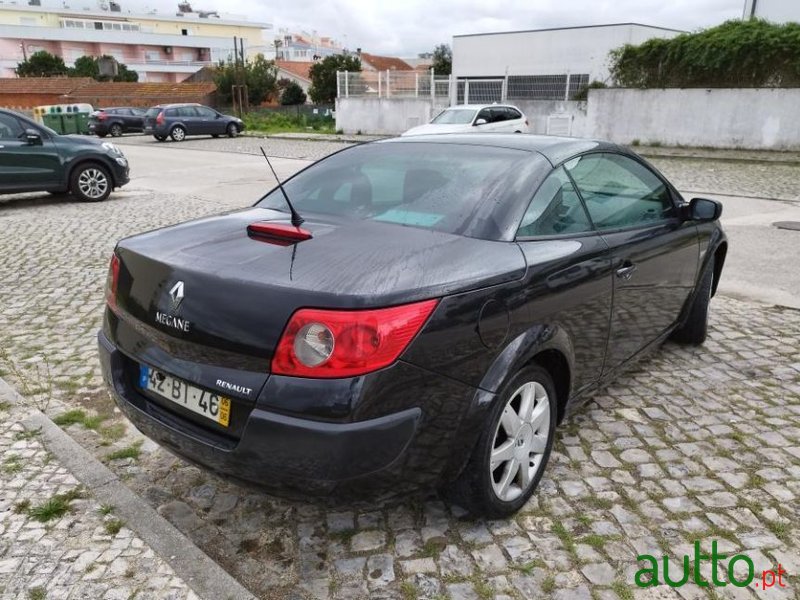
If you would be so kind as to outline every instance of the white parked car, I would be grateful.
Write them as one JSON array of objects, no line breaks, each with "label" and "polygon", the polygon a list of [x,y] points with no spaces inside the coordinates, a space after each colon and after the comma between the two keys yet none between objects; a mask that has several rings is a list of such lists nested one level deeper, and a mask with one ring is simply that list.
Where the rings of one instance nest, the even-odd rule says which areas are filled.
[{"label": "white parked car", "polygon": [[528,121],[524,114],[515,106],[495,104],[487,105],[474,105],[470,104],[453,106],[439,113],[430,123],[412,128],[401,135],[406,136],[442,133],[493,132],[528,133],[529,129]]}]

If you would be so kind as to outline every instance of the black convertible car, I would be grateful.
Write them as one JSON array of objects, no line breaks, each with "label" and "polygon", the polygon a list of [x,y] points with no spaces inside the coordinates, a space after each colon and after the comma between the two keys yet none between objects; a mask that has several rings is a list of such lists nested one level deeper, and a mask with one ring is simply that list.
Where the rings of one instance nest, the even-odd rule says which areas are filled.
[{"label": "black convertible car", "polygon": [[[476,514],[496,517],[513,513],[525,503],[541,478],[552,447],[556,425],[601,383],[668,337],[697,345],[705,340],[708,308],[725,260],[727,240],[718,222],[721,205],[698,197],[687,203],[655,168],[625,148],[598,141],[520,135],[468,134],[402,138],[355,146],[311,165],[249,208],[154,231],[120,241],[111,260],[106,313],[99,343],[103,371],[121,409],[140,430],[171,450],[219,474],[279,492],[347,496],[437,487]],[[287,197],[306,221],[290,220]]]}]

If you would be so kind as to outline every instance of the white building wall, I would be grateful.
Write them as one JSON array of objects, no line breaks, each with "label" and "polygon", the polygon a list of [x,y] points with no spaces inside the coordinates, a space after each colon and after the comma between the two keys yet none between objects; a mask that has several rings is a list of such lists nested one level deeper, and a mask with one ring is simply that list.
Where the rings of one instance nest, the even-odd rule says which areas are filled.
[{"label": "white building wall", "polygon": [[457,36],[453,37],[453,72],[456,77],[496,77],[506,75],[529,75],[590,74],[590,80],[606,80],[608,76],[608,55],[610,51],[627,43],[638,44],[655,37],[668,38],[678,35],[678,31],[632,24],[585,27]]}]

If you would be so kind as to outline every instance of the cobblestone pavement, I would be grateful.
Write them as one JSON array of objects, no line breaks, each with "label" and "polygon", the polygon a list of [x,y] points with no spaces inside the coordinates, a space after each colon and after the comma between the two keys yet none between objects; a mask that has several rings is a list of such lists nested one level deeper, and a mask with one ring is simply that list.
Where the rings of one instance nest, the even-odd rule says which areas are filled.
[{"label": "cobblestone pavement", "polygon": [[0,467],[0,599],[130,599],[194,599],[198,598],[150,548],[115,516],[113,506],[101,506],[81,488],[78,481],[48,453],[37,436],[9,418],[10,406],[4,404],[0,409],[0,453],[2,460]]},{"label": "cobblestone pavement", "polygon": [[[41,196],[0,202],[0,282],[0,340],[0,370],[21,392],[63,423],[68,432],[109,464],[128,484],[256,594],[266,598],[622,598],[800,598],[800,352],[800,312],[717,297],[712,304],[710,340],[700,349],[669,344],[602,392],[562,426],[547,473],[531,502],[513,519],[488,522],[469,520],[461,511],[434,498],[412,499],[384,507],[335,509],[277,499],[218,480],[160,450],[125,427],[101,387],[95,347],[107,261],[116,239],[131,233],[234,207],[237,199],[206,200],[146,192],[120,193],[104,204],[76,204]],[[633,585],[637,554],[669,555],[677,565],[698,539],[707,552],[713,539],[726,554],[744,552],[753,559],[757,573],[778,561],[790,575],[786,587],[766,591],[728,586],[713,592],[690,583],[676,590],[665,586],[643,590]],[[676,180],[693,177],[690,166],[670,158]],[[782,190],[769,175],[754,183],[768,194]],[[716,180],[697,177],[701,185],[716,185]],[[64,416],[66,408],[82,411]],[[708,578],[710,565],[700,570]]]}]

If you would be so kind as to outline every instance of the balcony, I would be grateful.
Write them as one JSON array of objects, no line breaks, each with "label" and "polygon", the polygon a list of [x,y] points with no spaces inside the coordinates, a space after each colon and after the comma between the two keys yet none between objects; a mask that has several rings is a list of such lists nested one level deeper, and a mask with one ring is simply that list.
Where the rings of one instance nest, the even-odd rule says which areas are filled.
[{"label": "balcony", "polygon": [[184,60],[164,60],[133,58],[126,58],[124,62],[129,68],[137,71],[152,72],[179,73],[194,73],[206,66],[214,65],[214,61]]}]

